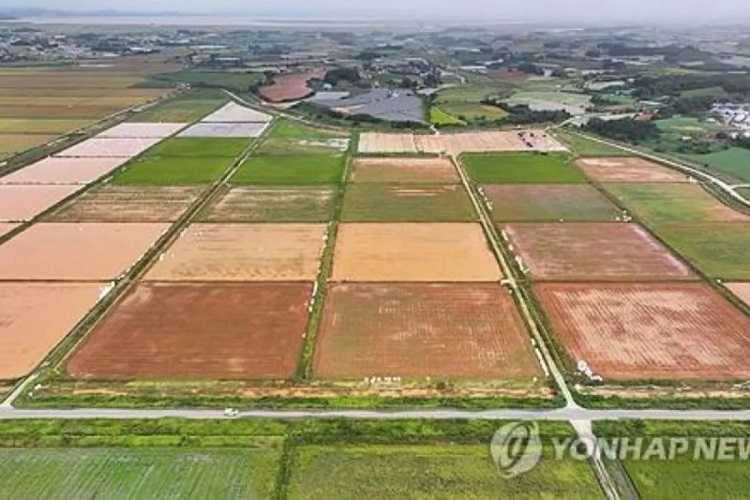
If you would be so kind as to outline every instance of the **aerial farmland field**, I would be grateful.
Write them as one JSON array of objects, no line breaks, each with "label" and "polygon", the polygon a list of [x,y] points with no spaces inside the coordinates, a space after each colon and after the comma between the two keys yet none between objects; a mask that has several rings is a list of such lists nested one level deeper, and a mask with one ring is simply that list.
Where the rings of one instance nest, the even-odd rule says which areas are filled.
[{"label": "aerial farmland field", "polygon": [[639,157],[607,157],[603,158],[580,158],[575,162],[593,181],[603,183],[671,183],[688,182],[688,178],[685,174]]},{"label": "aerial farmland field", "polygon": [[478,223],[345,223],[340,226],[336,246],[332,279],[336,281],[371,281],[382,282],[405,281],[439,282],[466,281],[498,281],[501,276],[500,270]]},{"label": "aerial farmland field", "polygon": [[477,219],[470,200],[463,187],[457,184],[437,185],[416,185],[370,184],[355,184],[348,186],[345,192],[341,217],[343,221],[352,222],[453,222],[472,221]]},{"label": "aerial farmland field", "polygon": [[86,192],[61,206],[44,220],[52,222],[175,222],[203,190],[199,187],[167,186],[126,186],[106,184]]},{"label": "aerial farmland field", "polygon": [[650,183],[626,184],[607,184],[606,189],[620,200],[622,204],[649,224],[657,225],[662,223],[683,222],[750,222],[750,216],[732,209],[708,193],[700,185],[681,183]]},{"label": "aerial farmland field", "polygon": [[67,369],[72,376],[82,378],[211,379],[242,379],[289,378],[294,373],[303,341],[303,334],[307,320],[307,305],[312,289],[312,284],[224,283],[219,284],[197,283],[144,283],[135,288],[104,320],[90,335],[68,362]]},{"label": "aerial farmland field", "polygon": [[316,352],[314,375],[321,378],[352,379],[374,376],[399,376],[407,378],[422,378],[528,380],[541,374],[522,320],[506,290],[496,284],[384,284],[334,284],[329,293]]},{"label": "aerial farmland field", "polygon": [[452,162],[446,158],[428,157],[391,158],[360,157],[353,160],[353,170],[350,181],[354,183],[376,183],[421,184],[448,184],[459,183],[460,179]]},{"label": "aerial farmland field", "polygon": [[29,134],[7,133],[0,133],[0,160],[4,158],[27,149],[44,144],[53,140],[56,136],[52,134]]},{"label": "aerial farmland field", "polygon": [[503,185],[483,185],[481,189],[491,206],[492,216],[495,221],[539,222],[564,221],[581,222],[592,221],[614,221],[621,216],[621,211],[592,186],[581,184],[531,184],[525,185],[505,184]]},{"label": "aerial farmland field", "polygon": [[269,497],[274,490],[279,451],[272,448],[178,448],[147,447],[143,448],[28,448],[0,449],[0,485],[6,499],[19,500],[26,498],[182,498],[189,497],[240,499]]},{"label": "aerial farmland field", "polygon": [[77,144],[56,155],[59,157],[118,157],[131,158],[142,153],[160,141],[160,138],[92,138]]},{"label": "aerial farmland field", "polygon": [[126,162],[128,158],[80,158],[48,157],[0,178],[0,184],[40,185],[49,184],[87,184],[105,175]]},{"label": "aerial farmland field", "polygon": [[75,185],[0,185],[0,222],[18,222],[30,220],[68,197],[81,188]]},{"label": "aerial farmland field", "polygon": [[78,129],[90,124],[91,120],[79,119],[30,119],[8,118],[6,119],[0,119],[0,134],[38,134],[47,135],[60,134]]},{"label": "aerial farmland field", "polygon": [[627,156],[629,153],[621,149],[612,147],[602,143],[587,139],[569,132],[563,129],[559,129],[554,133],[567,144],[576,155],[584,157],[602,157],[613,156],[618,157]]},{"label": "aerial farmland field", "polygon": [[177,157],[157,156],[149,154],[127,164],[117,172],[113,179],[113,184],[126,185],[143,185],[162,186],[208,184],[220,178],[234,161],[232,157]]},{"label": "aerial farmland field", "polygon": [[289,185],[334,184],[340,183],[345,165],[345,155],[338,153],[332,154],[266,155],[252,156],[242,163],[236,174],[232,177],[231,182],[237,184]]},{"label": "aerial farmland field", "polygon": [[332,186],[291,186],[287,187],[271,186],[235,186],[224,190],[209,203],[198,218],[203,222],[324,222],[333,219],[335,197],[338,191]]},{"label": "aerial farmland field", "polygon": [[623,380],[646,379],[741,380],[750,376],[750,371],[744,361],[750,353],[750,340],[745,333],[750,329],[750,319],[710,287],[702,283],[641,284],[545,283],[536,286],[537,293],[549,314],[558,339],[565,348],[572,362],[585,361],[595,373],[607,379]]},{"label": "aerial farmland field", "polygon": [[327,228],[325,224],[241,224],[197,223],[189,226],[151,269],[146,276],[147,280],[156,281],[314,281],[317,275]]},{"label": "aerial farmland field", "polygon": [[489,154],[463,155],[462,160],[466,167],[467,173],[474,182],[486,184],[521,183],[541,184],[552,183],[561,183],[565,184],[586,182],[584,176],[571,162],[571,157],[565,154],[504,153],[506,154]]},{"label": "aerial farmland field", "polygon": [[504,225],[503,230],[530,271],[531,277],[536,280],[568,281],[587,280],[615,281],[619,280],[634,281],[683,280],[697,279],[690,268],[637,224],[614,223],[516,223]]},{"label": "aerial farmland field", "polygon": [[726,286],[746,304],[750,307],[750,281],[745,283],[730,283]]},{"label": "aerial farmland field", "polygon": [[174,137],[161,142],[149,150],[148,156],[159,157],[176,157],[195,158],[206,157],[210,158],[221,157],[229,157],[233,158],[242,153],[249,144],[249,138],[224,138],[220,137],[202,138],[190,138]]}]

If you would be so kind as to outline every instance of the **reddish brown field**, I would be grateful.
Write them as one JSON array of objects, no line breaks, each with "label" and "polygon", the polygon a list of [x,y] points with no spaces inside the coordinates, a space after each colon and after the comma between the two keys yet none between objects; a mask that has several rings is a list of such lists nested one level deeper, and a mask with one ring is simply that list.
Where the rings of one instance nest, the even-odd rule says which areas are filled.
[{"label": "reddish brown field", "polygon": [[96,303],[100,292],[101,284],[93,283],[0,283],[0,380],[10,380],[19,378],[28,374],[37,366],[57,343],[68,334],[71,330]]},{"label": "reddish brown field", "polygon": [[4,223],[0,223],[0,237],[1,237],[10,232],[14,229],[20,225],[18,224]]},{"label": "reddish brown field", "polygon": [[323,224],[218,224],[192,224],[166,252],[146,275],[146,279],[157,281],[314,281],[318,272],[327,226]]},{"label": "reddish brown field", "polygon": [[688,182],[687,176],[677,171],[638,157],[608,157],[604,158],[580,158],[575,162],[593,181],[605,183],[610,182],[614,183],[619,182]]},{"label": "reddish brown field", "polygon": [[350,181],[357,183],[386,183],[419,184],[459,183],[460,179],[453,164],[450,160],[442,158],[359,158],[354,161],[354,170]]},{"label": "reddish brown field", "polygon": [[178,284],[150,283],[139,285],[105,318],[68,362],[68,372],[75,377],[172,379],[189,378],[212,379],[274,379],[291,377],[295,371],[301,350],[307,318],[307,303],[312,291],[311,284],[209,284],[187,283]]},{"label": "reddish brown field", "polygon": [[311,95],[313,91],[308,85],[308,81],[315,79],[323,79],[326,74],[326,68],[316,68],[304,72],[275,75],[271,84],[260,88],[258,93],[266,100],[272,102],[279,102],[292,101],[302,99]]},{"label": "reddish brown field", "polygon": [[128,158],[64,158],[48,157],[1,178],[0,184],[87,184],[105,175],[126,162]]},{"label": "reddish brown field", "polygon": [[607,379],[625,380],[642,379],[692,379],[725,380],[750,378],[750,365],[746,362],[750,354],[750,320],[706,284],[698,283],[670,284],[608,284],[578,283],[574,284],[542,284],[536,286],[537,292],[550,317],[558,338],[575,364],[583,359],[594,372]]},{"label": "reddish brown field", "polygon": [[615,223],[520,223],[503,226],[504,233],[510,238],[516,252],[530,269],[532,277],[537,280],[564,281],[618,281],[644,281],[695,279],[695,276],[687,266],[637,224]]},{"label": "reddish brown field", "polygon": [[9,222],[18,222],[30,220],[63,200],[81,188],[80,186],[72,185],[0,185],[0,221]]},{"label": "reddish brown field", "polygon": [[339,227],[336,245],[332,280],[340,281],[404,282],[408,281],[437,282],[470,281],[495,281],[501,279],[501,272],[478,223],[343,223]]},{"label": "reddish brown field", "polygon": [[204,188],[177,186],[128,186],[106,185],[102,187],[88,191],[55,210],[46,220],[56,222],[173,222],[184,212],[197,197]]},{"label": "reddish brown field", "polygon": [[730,283],[726,285],[730,290],[746,304],[750,307],[750,283],[746,282],[744,283]]},{"label": "reddish brown field", "polygon": [[506,290],[497,284],[477,284],[335,284],[329,289],[314,361],[314,373],[318,378],[340,379],[376,376],[398,376],[410,378],[504,379],[529,379],[541,373],[522,320]]},{"label": "reddish brown field", "polygon": [[0,280],[47,280],[102,281],[114,279],[129,269],[168,228],[168,224],[149,223],[116,224],[100,223],[75,224],[65,223],[37,223],[0,246]]}]

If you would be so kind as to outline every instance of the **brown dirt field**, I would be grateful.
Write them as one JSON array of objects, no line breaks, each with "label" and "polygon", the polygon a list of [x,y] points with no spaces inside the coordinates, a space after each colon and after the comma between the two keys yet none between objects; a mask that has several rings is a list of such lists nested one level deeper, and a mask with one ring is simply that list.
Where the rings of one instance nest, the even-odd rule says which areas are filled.
[{"label": "brown dirt field", "polygon": [[14,229],[20,225],[21,224],[1,223],[0,224],[0,237],[1,237],[10,232]]},{"label": "brown dirt field", "polygon": [[12,173],[0,179],[0,184],[87,184],[105,175],[126,162],[127,158],[64,158],[48,157]]},{"label": "brown dirt field", "polygon": [[158,238],[168,228],[168,224],[154,223],[110,224],[89,223],[85,224],[55,223],[37,223],[0,246],[0,280],[47,280],[100,281],[111,280],[129,269]]},{"label": "brown dirt field", "polygon": [[314,281],[317,275],[327,228],[325,224],[218,224],[192,224],[166,252],[146,275],[146,280],[159,281]]},{"label": "brown dirt field", "polygon": [[270,379],[290,378],[294,373],[300,356],[307,319],[307,304],[312,292],[311,284],[292,284],[226,283],[220,284],[186,283],[147,283],[138,285],[97,327],[68,362],[67,370],[74,377],[174,379]]},{"label": "brown dirt field", "polygon": [[56,157],[124,157],[128,158],[136,156],[162,140],[158,138],[131,138],[127,139],[107,138],[92,138],[77,144],[57,154]]},{"label": "brown dirt field", "polygon": [[71,330],[96,303],[100,294],[101,284],[95,283],[0,283],[0,380],[17,379],[30,373],[44,358]]},{"label": "brown dirt field", "polygon": [[497,284],[334,284],[329,291],[314,359],[314,373],[316,377],[331,379],[356,378],[375,376],[398,376],[412,378],[506,379],[531,378],[540,375],[540,369],[521,318],[506,290]]},{"label": "brown dirt field", "polygon": [[605,183],[610,182],[614,183],[619,182],[688,182],[688,177],[681,173],[658,164],[638,157],[608,157],[604,158],[579,158],[575,163],[583,170],[585,174],[595,181]]},{"label": "brown dirt field", "polygon": [[705,283],[668,284],[606,284],[578,283],[574,284],[541,284],[536,287],[539,296],[549,314],[558,337],[575,363],[584,359],[595,373],[607,378],[623,380],[646,379],[694,379],[721,380],[750,378],[750,365],[746,364],[750,353],[750,320]]},{"label": "brown dirt field", "polygon": [[354,160],[354,168],[351,178],[351,182],[358,183],[400,183],[404,184],[419,183],[435,184],[440,183],[459,183],[460,179],[453,164],[450,160],[441,158],[359,158]]},{"label": "brown dirt field", "polygon": [[478,223],[344,223],[339,226],[332,277],[333,281],[352,281],[395,282],[418,281],[446,282],[461,281],[494,281],[502,278],[497,262],[490,250],[481,227]]},{"label": "brown dirt field", "polygon": [[236,186],[215,197],[205,208],[199,217],[199,221],[212,222],[321,222],[330,221],[334,215],[336,188],[327,186],[277,187]]},{"label": "brown dirt field", "polygon": [[168,186],[122,186],[109,184],[89,191],[63,205],[45,219],[51,222],[174,222],[179,218],[204,189],[200,187]]},{"label": "brown dirt field", "polygon": [[323,79],[327,72],[325,68],[316,68],[304,72],[283,74],[275,75],[271,84],[260,88],[257,92],[266,100],[272,102],[281,102],[298,100],[310,96],[313,92],[307,82],[312,79]]},{"label": "brown dirt field", "polygon": [[520,130],[516,131],[489,131],[434,135],[366,133],[360,134],[359,152],[364,154],[371,153],[422,153],[439,154],[444,153],[455,155],[472,152],[533,151],[568,151],[565,147],[545,132],[541,130]]},{"label": "brown dirt field", "polygon": [[18,185],[0,185],[0,221],[9,222],[18,222],[30,220],[74,193],[82,187],[75,185],[34,185],[30,186]]},{"label": "brown dirt field", "polygon": [[647,281],[697,279],[687,266],[637,224],[615,223],[517,223],[503,226],[504,233],[510,238],[516,252],[530,269],[532,278],[544,281],[604,281],[629,280]]},{"label": "brown dirt field", "polygon": [[176,133],[189,124],[185,123],[140,123],[132,122],[130,123],[121,123],[95,136],[101,138],[166,138]]},{"label": "brown dirt field", "polygon": [[[750,281],[745,283],[730,283],[726,285],[731,291],[745,303],[750,307]],[[0,229],[0,235],[2,232]]]}]

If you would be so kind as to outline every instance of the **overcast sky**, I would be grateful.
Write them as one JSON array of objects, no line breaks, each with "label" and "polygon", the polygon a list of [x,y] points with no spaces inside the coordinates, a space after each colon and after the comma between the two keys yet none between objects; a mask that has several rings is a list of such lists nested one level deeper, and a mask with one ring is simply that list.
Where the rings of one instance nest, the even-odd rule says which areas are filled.
[{"label": "overcast sky", "polygon": [[367,16],[419,18],[430,19],[455,17],[488,20],[531,20],[548,22],[577,20],[610,22],[615,21],[673,21],[680,22],[745,21],[750,20],[750,0],[450,0],[219,0],[130,0],[126,2],[108,2],[101,0],[0,0],[0,7],[37,7],[78,10],[119,9],[125,11],[177,11],[184,14],[229,13],[244,13],[248,15],[311,16],[336,16],[344,18]]}]

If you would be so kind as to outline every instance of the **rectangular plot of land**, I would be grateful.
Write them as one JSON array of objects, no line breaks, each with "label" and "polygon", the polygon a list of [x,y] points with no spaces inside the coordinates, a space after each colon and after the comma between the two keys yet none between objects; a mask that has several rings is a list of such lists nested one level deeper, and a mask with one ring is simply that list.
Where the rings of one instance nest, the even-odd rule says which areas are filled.
[{"label": "rectangular plot of land", "polygon": [[222,123],[241,122],[270,122],[272,118],[270,115],[245,107],[231,101],[218,110],[210,114],[201,120],[203,122],[218,122]]},{"label": "rectangular plot of land", "polygon": [[31,372],[45,357],[71,330],[97,302],[101,291],[101,284],[93,283],[16,283],[0,283],[0,380],[10,380],[19,378]]},{"label": "rectangular plot of land", "polygon": [[462,159],[469,177],[476,182],[488,184],[501,184],[508,183],[513,184],[586,183],[585,177],[573,164],[569,155],[560,153],[550,154],[526,153],[503,153],[501,154],[483,154],[465,155]]},{"label": "rectangular plot of land", "polygon": [[366,183],[439,184],[459,183],[460,179],[453,164],[450,160],[442,158],[357,158],[353,163],[353,172],[350,180],[355,183]]},{"label": "rectangular plot of land", "polygon": [[427,186],[384,184],[352,184],[345,190],[342,215],[343,221],[384,222],[449,222],[472,221],[477,218],[470,200],[462,185],[454,184]]},{"label": "rectangular plot of land", "polygon": [[114,224],[102,223],[71,224],[66,223],[37,223],[0,246],[0,280],[44,280],[99,281],[112,280],[128,270],[168,228],[168,224],[153,223]]},{"label": "rectangular plot of land", "polygon": [[704,273],[712,277],[721,278],[727,281],[750,280],[750,260],[749,256],[750,242],[750,223],[733,222],[727,223],[714,222],[716,223],[689,223],[661,224],[655,227],[655,232],[673,248]]},{"label": "rectangular plot of land", "polygon": [[256,138],[260,136],[268,125],[265,123],[198,123],[179,133],[178,137],[206,137],[251,138]]},{"label": "rectangular plot of land", "polygon": [[123,186],[108,184],[101,187],[88,191],[60,207],[45,220],[55,222],[172,222],[177,220],[197,198],[204,188],[168,186]]},{"label": "rectangular plot of land", "polygon": [[694,275],[686,264],[681,261],[659,242],[648,234],[646,230],[637,224],[587,223],[518,223],[504,226],[504,231],[534,278],[538,280],[567,280],[571,281],[586,280],[643,280],[647,281],[685,279],[695,279]]},{"label": "rectangular plot of land", "polygon": [[597,182],[607,183],[628,182],[687,182],[688,178],[685,174],[639,157],[604,157],[602,158],[580,158],[575,162],[591,179]]},{"label": "rectangular plot of land", "polygon": [[537,289],[559,338],[574,363],[584,360],[593,371],[607,379],[703,379],[710,380],[747,379],[750,375],[750,368],[746,361],[750,355],[750,320],[706,284],[698,283],[674,284],[620,284],[602,285],[590,283],[572,284],[541,284]]},{"label": "rectangular plot of land", "polygon": [[368,132],[360,135],[359,144],[359,152],[364,154],[375,153],[402,153],[406,154],[411,153],[418,153],[417,148],[415,143],[413,134],[405,134]]},{"label": "rectangular plot of land", "polygon": [[234,160],[230,157],[165,157],[149,155],[130,162],[117,172],[113,179],[114,184],[131,185],[154,185],[159,186],[208,184],[220,178],[225,171],[231,166]]},{"label": "rectangular plot of land", "polygon": [[332,279],[336,281],[385,281],[389,282],[428,281],[438,282],[467,281],[492,281],[501,279],[501,273],[496,260],[491,252],[480,225],[476,223],[345,223],[340,225],[337,238]]},{"label": "rectangular plot of land", "polygon": [[30,220],[82,188],[76,185],[0,185],[0,222],[18,222]]},{"label": "rectangular plot of land", "polygon": [[217,157],[229,157],[234,158],[241,154],[251,142],[248,138],[208,137],[172,137],[161,142],[148,152],[148,157],[181,157],[194,158]]},{"label": "rectangular plot of land", "polygon": [[187,125],[186,123],[139,123],[131,122],[129,123],[121,123],[97,135],[98,138],[166,138],[176,133]]},{"label": "rectangular plot of land", "polygon": [[298,155],[266,155],[250,157],[243,163],[232,178],[232,182],[238,184],[293,185],[324,184],[337,184],[341,182],[346,159],[343,154],[308,154]]},{"label": "rectangular plot of land", "polygon": [[547,185],[543,184],[507,185],[484,185],[481,189],[491,207],[493,219],[497,221],[541,222],[550,221],[614,221],[622,215],[620,210],[592,186],[580,184]]},{"label": "rectangular plot of land", "polygon": [[745,283],[730,283],[726,285],[730,290],[746,304],[750,307],[750,282]]},{"label": "rectangular plot of land", "polygon": [[287,378],[292,376],[299,360],[307,318],[307,306],[312,290],[312,284],[271,284],[233,283],[215,284],[193,283],[146,283],[138,286],[104,319],[66,365],[68,372],[75,377],[116,378],[188,378],[233,379]]},{"label": "rectangular plot of land", "polygon": [[497,284],[334,284],[329,290],[314,360],[315,377],[339,379],[378,376],[397,376],[414,378],[435,377],[470,379],[529,379],[540,374],[538,364],[521,318],[506,290]]},{"label": "rectangular plot of land", "polygon": [[180,237],[159,259],[146,276],[147,280],[162,281],[312,281],[316,278],[325,241],[327,225],[323,224],[192,224]]},{"label": "rectangular plot of land", "polygon": [[334,209],[334,201],[337,191],[335,187],[324,186],[318,187],[303,186],[287,187],[261,187],[237,186],[225,191],[213,199],[200,215],[199,220],[209,222],[325,222],[333,219]]},{"label": "rectangular plot of land", "polygon": [[711,195],[698,185],[685,183],[620,183],[607,186],[607,190],[616,196],[628,209],[648,223],[691,222],[750,222],[750,216],[741,213],[727,206]]},{"label": "rectangular plot of land", "polygon": [[56,154],[57,157],[121,157],[130,158],[139,155],[160,141],[162,139],[156,138],[130,138],[126,139],[116,138],[92,138],[84,141]]},{"label": "rectangular plot of land", "polygon": [[48,157],[0,178],[0,184],[87,184],[105,175],[126,162],[128,158],[68,158]]}]

